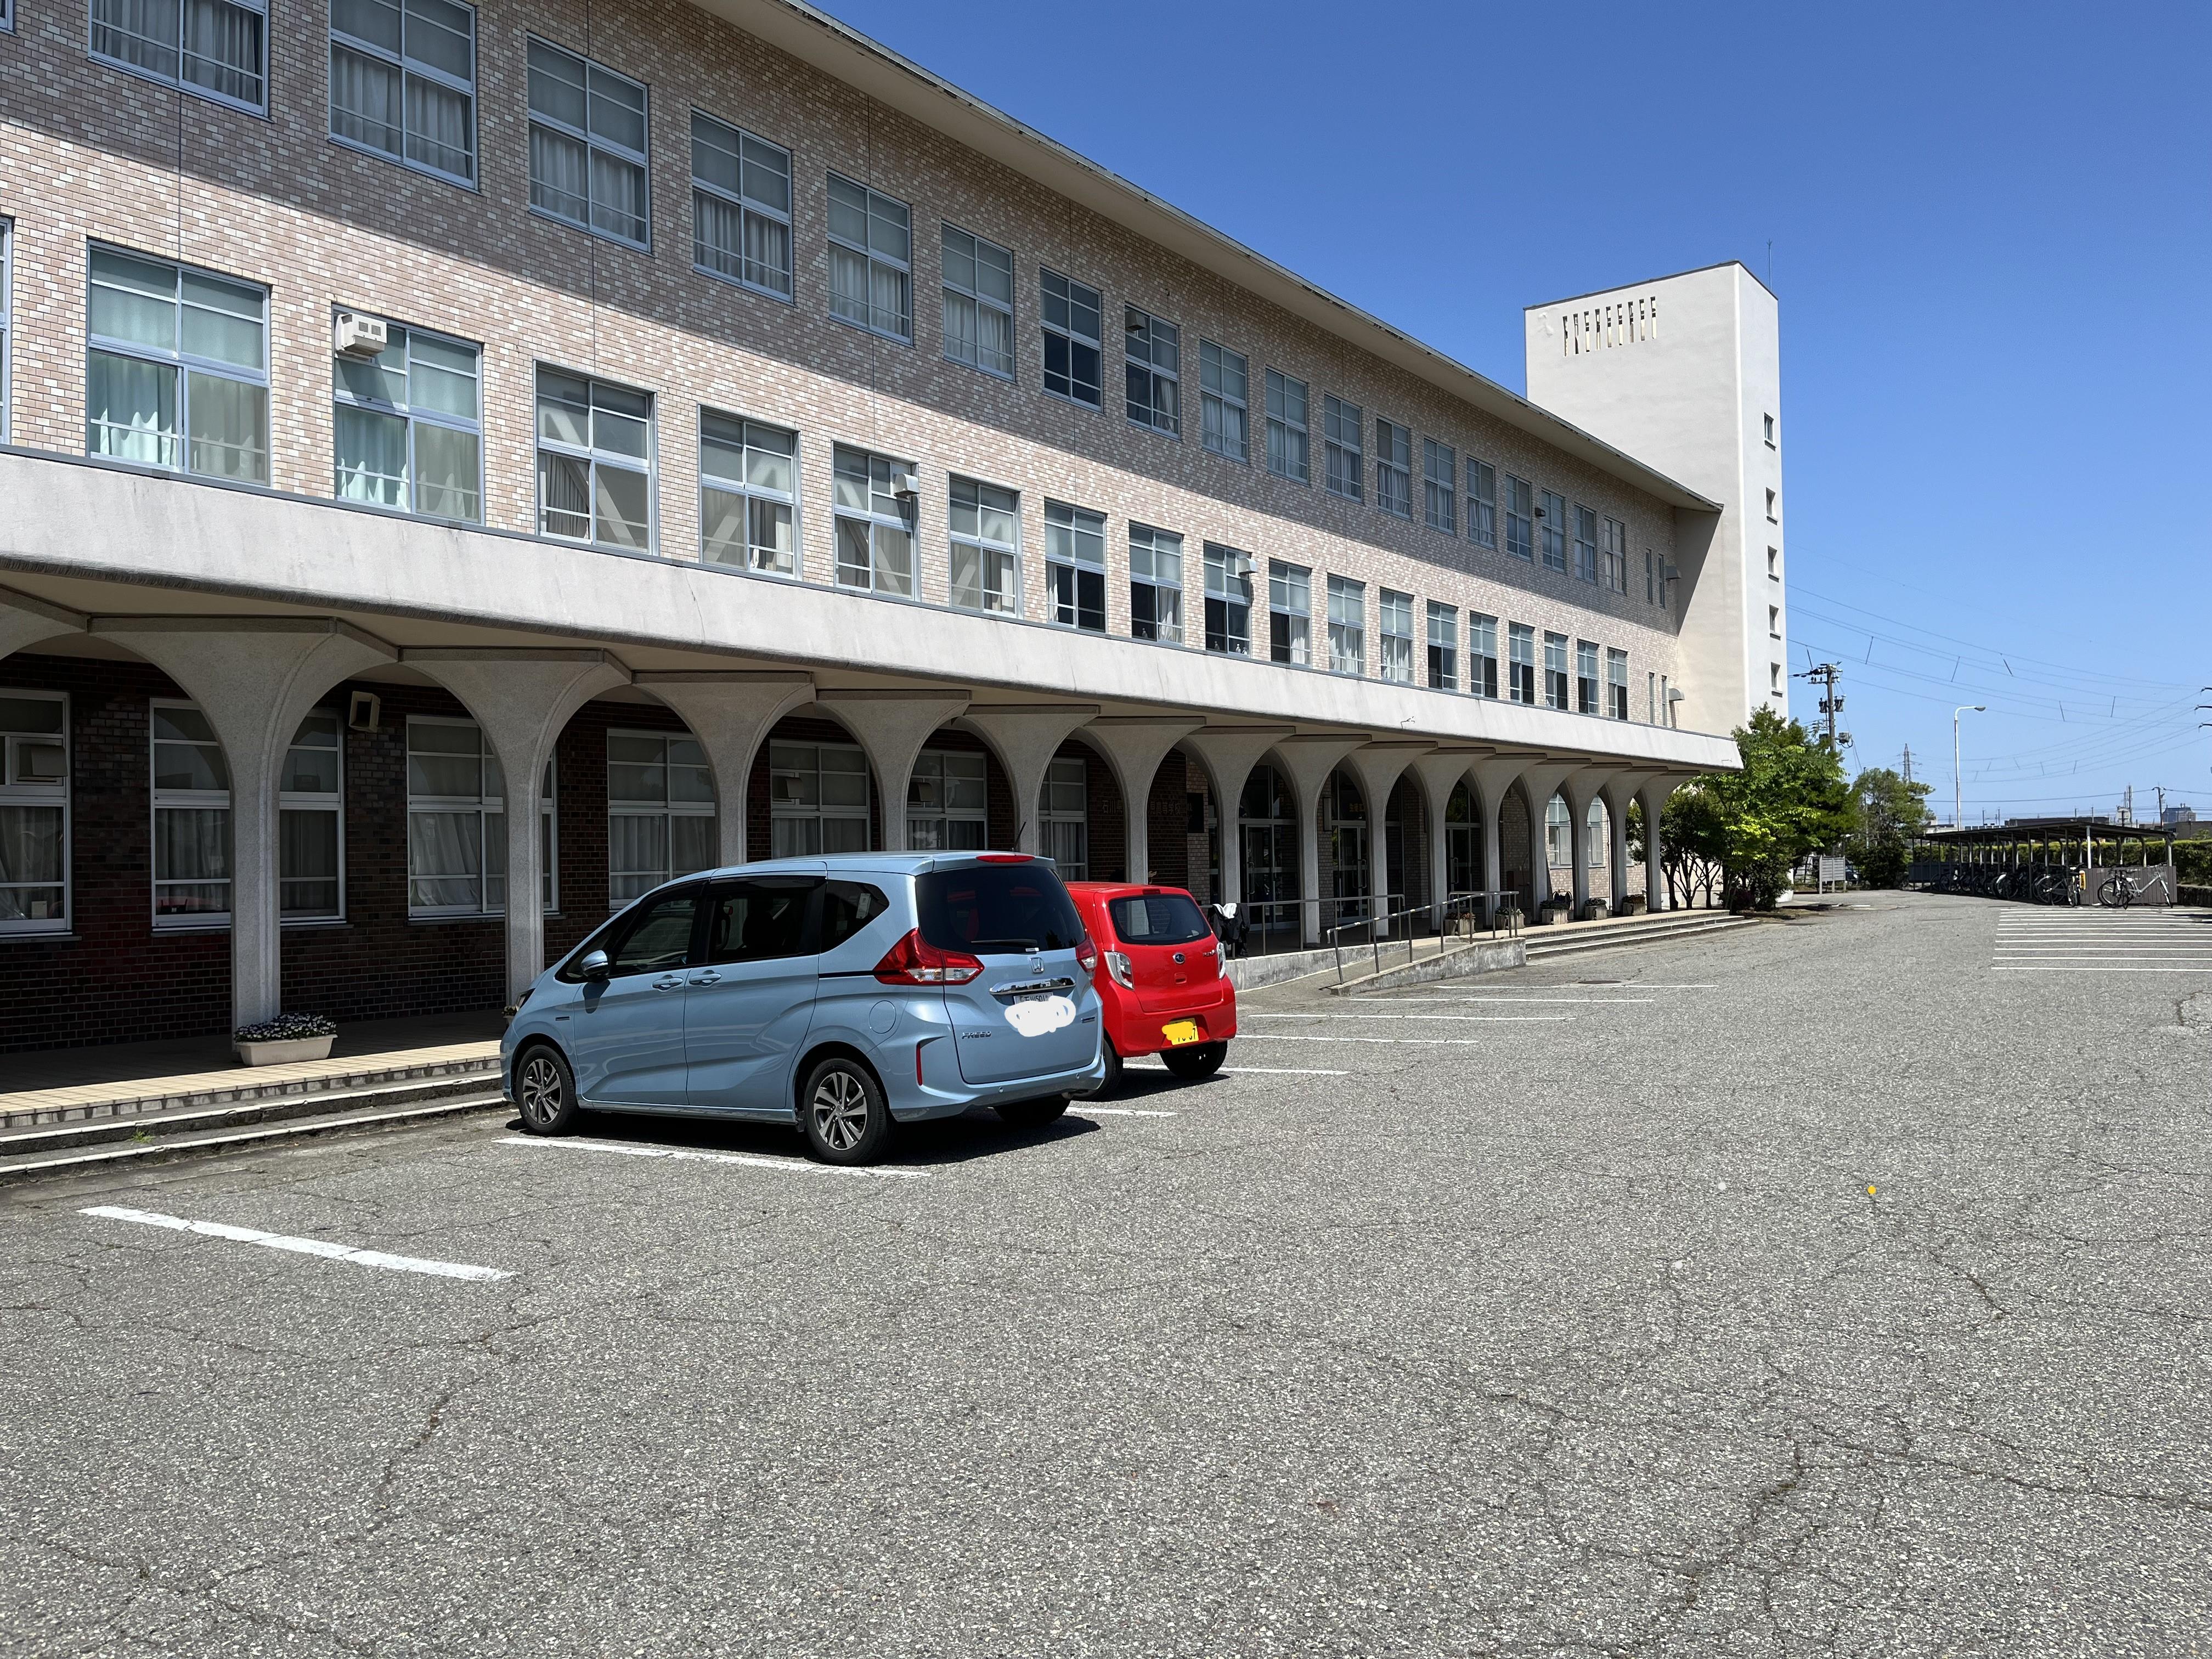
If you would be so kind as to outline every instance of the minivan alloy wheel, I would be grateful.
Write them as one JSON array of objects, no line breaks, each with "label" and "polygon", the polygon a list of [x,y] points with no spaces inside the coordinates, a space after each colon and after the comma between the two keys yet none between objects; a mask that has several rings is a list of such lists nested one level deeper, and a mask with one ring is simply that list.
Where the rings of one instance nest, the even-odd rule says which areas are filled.
[{"label": "minivan alloy wheel", "polygon": [[848,1071],[837,1068],[817,1079],[810,1107],[819,1138],[827,1147],[836,1152],[850,1152],[859,1143],[866,1127],[869,1106],[866,1088],[860,1079]]},{"label": "minivan alloy wheel", "polygon": [[556,1134],[568,1131],[575,1121],[577,1110],[573,1077],[561,1056],[551,1048],[541,1046],[531,1048],[517,1065],[514,1079],[514,1101],[527,1132],[538,1134]]}]

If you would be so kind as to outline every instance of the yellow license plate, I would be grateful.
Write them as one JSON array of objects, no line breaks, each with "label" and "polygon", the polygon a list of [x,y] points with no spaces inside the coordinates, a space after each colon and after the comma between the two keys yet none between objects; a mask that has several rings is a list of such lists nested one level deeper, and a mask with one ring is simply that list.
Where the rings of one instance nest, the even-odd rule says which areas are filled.
[{"label": "yellow license plate", "polygon": [[1173,1047],[1199,1042],[1202,1039],[1199,1025],[1194,1021],[1186,1020],[1167,1024],[1162,1028],[1164,1039]]}]

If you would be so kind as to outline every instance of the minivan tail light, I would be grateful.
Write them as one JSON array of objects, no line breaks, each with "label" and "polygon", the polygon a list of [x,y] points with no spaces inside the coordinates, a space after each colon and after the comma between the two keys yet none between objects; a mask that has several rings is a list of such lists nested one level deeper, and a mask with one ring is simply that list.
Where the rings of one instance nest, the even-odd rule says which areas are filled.
[{"label": "minivan tail light", "polygon": [[916,929],[899,939],[874,967],[873,976],[884,984],[925,986],[962,985],[981,975],[985,966],[980,959],[964,953],[944,951],[926,942]]},{"label": "minivan tail light", "polygon": [[1095,942],[1085,930],[1075,948],[1076,958],[1087,975],[1095,975],[1098,963],[1098,952]]},{"label": "minivan tail light", "polygon": [[1134,989],[1131,960],[1127,954],[1120,951],[1109,950],[1104,953],[1104,959],[1109,974],[1115,983],[1126,988]]}]

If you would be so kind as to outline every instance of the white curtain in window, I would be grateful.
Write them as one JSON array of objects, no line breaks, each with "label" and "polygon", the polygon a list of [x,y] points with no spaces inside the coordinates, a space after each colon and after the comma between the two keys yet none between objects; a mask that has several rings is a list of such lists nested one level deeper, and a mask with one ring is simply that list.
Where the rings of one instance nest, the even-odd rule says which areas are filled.
[{"label": "white curtain in window", "polygon": [[407,423],[399,417],[341,404],[335,411],[336,488],[341,499],[386,506],[405,507],[406,500]]},{"label": "white curtain in window", "polygon": [[168,367],[95,351],[89,356],[88,382],[88,452],[155,466],[172,466],[176,461],[174,391],[176,370]]},{"label": "white curtain in window", "polygon": [[607,153],[594,150],[590,156],[590,186],[592,206],[592,222],[596,228],[637,242],[646,240],[645,177],[641,167]]},{"label": "white curtain in window", "polygon": [[408,154],[414,161],[462,178],[472,178],[470,97],[420,76],[410,76],[405,83],[405,101]]},{"label": "white curtain in window", "polygon": [[415,425],[415,510],[421,514],[470,522],[477,522],[481,517],[479,490],[479,439],[477,434],[420,422]]},{"label": "white curtain in window", "polygon": [[179,27],[178,0],[92,0],[93,50],[167,77],[176,74],[176,51]]},{"label": "white curtain in window", "polygon": [[395,67],[333,44],[331,53],[332,130],[339,136],[390,154],[400,153],[400,73]]},{"label": "white curtain in window", "polygon": [[733,279],[742,274],[738,249],[743,234],[741,209],[703,191],[694,191],[695,227],[698,263]]},{"label": "white curtain in window", "polygon": [[746,214],[744,229],[746,279],[787,295],[790,292],[790,228],[786,223],[756,214]]},{"label": "white curtain in window", "polygon": [[[59,806],[0,806],[0,883],[60,882],[62,868],[61,829],[63,812]],[[8,896],[0,892],[0,919],[20,919],[20,912],[7,911]]]},{"label": "white curtain in window", "polygon": [[262,15],[219,0],[185,0],[184,16],[184,79],[240,101],[258,104],[262,91]]},{"label": "white curtain in window", "polygon": [[532,126],[530,135],[530,161],[532,205],[572,220],[581,221],[586,216],[588,154],[583,143],[541,126]]},{"label": "white curtain in window", "polygon": [[264,484],[269,481],[268,393],[265,387],[192,371],[188,379],[189,440],[188,470],[197,474]]},{"label": "white curtain in window", "polygon": [[[416,811],[409,814],[410,903],[415,908],[480,908],[483,843],[480,813],[473,811]],[[503,842],[499,850],[503,862]]]}]

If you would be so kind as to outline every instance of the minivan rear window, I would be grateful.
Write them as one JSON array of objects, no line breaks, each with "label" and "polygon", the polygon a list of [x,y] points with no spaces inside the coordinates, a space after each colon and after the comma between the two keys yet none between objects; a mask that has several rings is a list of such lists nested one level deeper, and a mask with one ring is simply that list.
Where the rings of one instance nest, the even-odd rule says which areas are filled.
[{"label": "minivan rear window", "polygon": [[1132,944],[1164,946],[1181,945],[1211,937],[1211,929],[1194,902],[1186,894],[1177,892],[1123,896],[1109,900],[1106,907],[1119,939]]},{"label": "minivan rear window", "polygon": [[1085,933],[1072,899],[1052,867],[1040,862],[970,866],[923,873],[917,881],[919,927],[924,939],[935,948],[979,954],[1073,949]]}]

